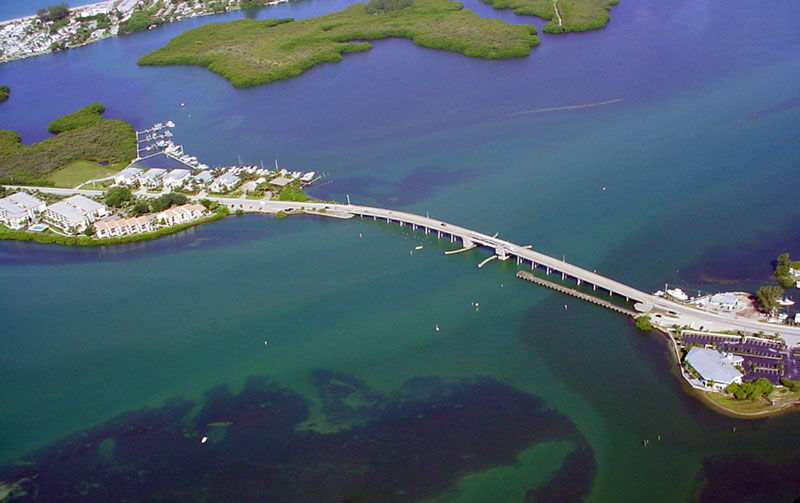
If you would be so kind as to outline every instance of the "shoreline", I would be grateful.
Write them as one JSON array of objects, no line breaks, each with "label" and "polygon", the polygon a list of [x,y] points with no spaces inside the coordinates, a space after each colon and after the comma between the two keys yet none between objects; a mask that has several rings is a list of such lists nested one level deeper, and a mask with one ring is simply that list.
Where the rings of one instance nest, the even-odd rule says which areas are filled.
[{"label": "shoreline", "polygon": [[[66,45],[59,49],[53,49],[52,44],[49,48],[20,53],[4,54],[0,59],[0,65],[7,62],[18,61],[47,54],[51,54],[81,47],[110,38],[117,37],[121,35],[129,35],[134,33],[119,33],[118,28],[122,24],[118,19],[113,26],[114,30],[95,28],[90,38],[82,42]],[[236,11],[242,10],[236,2],[225,6],[225,10],[221,11],[208,10],[178,15],[174,17],[160,18],[160,22],[156,23],[155,26],[162,24],[171,24],[182,20],[218,14],[225,14]],[[109,4],[107,0],[93,3],[70,7],[70,18],[80,19],[84,11],[104,7]],[[0,20],[0,33],[8,26],[27,24],[31,26],[36,20],[38,16],[34,14],[4,20]],[[292,0],[267,0],[260,8],[288,2]],[[48,30],[46,26],[38,31],[43,34]],[[59,33],[50,34],[51,38]],[[137,2],[136,6],[142,5]]]},{"label": "shoreline", "polygon": [[653,326],[653,331],[660,333],[670,341],[673,351],[668,352],[671,356],[673,367],[678,373],[677,377],[681,380],[682,387],[688,394],[701,402],[713,411],[723,415],[737,419],[748,420],[762,419],[770,417],[774,417],[791,412],[796,409],[800,410],[795,404],[789,403],[785,403],[776,407],[773,405],[766,409],[755,412],[743,412],[731,409],[713,399],[710,395],[712,393],[719,393],[711,391],[698,389],[694,387],[685,379],[681,362],[678,343],[669,331],[657,326]]}]

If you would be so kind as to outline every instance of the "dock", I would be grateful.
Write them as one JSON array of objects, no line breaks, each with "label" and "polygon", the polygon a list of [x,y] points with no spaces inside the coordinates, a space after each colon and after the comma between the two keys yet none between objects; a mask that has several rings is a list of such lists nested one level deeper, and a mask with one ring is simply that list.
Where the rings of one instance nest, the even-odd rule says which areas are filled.
[{"label": "dock", "polygon": [[557,291],[606,308],[619,313],[634,317],[640,315],[632,310],[626,309],[611,302],[564,286],[538,277],[527,271],[518,271],[516,277]]}]

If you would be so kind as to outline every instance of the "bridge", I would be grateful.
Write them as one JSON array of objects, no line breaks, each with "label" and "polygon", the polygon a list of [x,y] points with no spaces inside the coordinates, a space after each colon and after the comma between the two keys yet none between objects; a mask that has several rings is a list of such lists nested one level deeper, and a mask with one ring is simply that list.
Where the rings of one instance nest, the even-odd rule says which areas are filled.
[{"label": "bridge", "polygon": [[[800,345],[800,326],[778,325],[741,317],[706,311],[650,294],[594,272],[534,250],[529,246],[524,246],[448,222],[408,212],[361,205],[315,202],[296,202],[216,197],[208,197],[235,211],[274,213],[291,210],[342,218],[359,217],[393,223],[455,242],[459,242],[463,250],[479,246],[491,250],[499,260],[514,260],[518,266],[540,269],[547,275],[555,275],[563,281],[573,281],[576,285],[617,296],[644,306],[657,315],[674,320],[677,325],[695,324],[706,329],[743,331],[749,333],[777,334],[784,338],[788,346]],[[102,191],[35,187],[36,190],[67,195],[77,193],[93,196],[102,195]],[[671,322],[661,323],[670,326]]]}]

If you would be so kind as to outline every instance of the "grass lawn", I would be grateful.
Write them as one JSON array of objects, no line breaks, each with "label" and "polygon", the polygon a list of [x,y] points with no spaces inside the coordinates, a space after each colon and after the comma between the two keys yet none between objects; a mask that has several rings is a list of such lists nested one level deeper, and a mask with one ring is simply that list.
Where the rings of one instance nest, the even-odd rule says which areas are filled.
[{"label": "grass lawn", "polygon": [[65,166],[54,171],[47,175],[46,179],[54,182],[56,187],[64,187],[69,188],[76,187],[88,180],[105,177],[113,174],[119,171],[124,167],[124,163],[117,163],[105,165],[89,161],[75,161]]},{"label": "grass lawn", "polygon": [[[550,21],[542,28],[545,33],[561,33],[586,31],[604,27],[609,21],[609,11],[611,7],[617,4],[619,0],[559,0],[555,2],[551,0],[482,0],[497,9],[513,9],[516,14],[523,15],[531,15]],[[558,17],[554,9],[557,4],[562,24],[559,24]]]}]

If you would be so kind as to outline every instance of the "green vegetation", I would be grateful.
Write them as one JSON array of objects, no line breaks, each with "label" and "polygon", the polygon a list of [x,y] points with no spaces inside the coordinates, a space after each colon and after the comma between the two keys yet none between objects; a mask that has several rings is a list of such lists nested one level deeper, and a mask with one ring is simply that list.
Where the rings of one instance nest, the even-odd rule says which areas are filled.
[{"label": "green vegetation", "polygon": [[103,120],[102,115],[105,111],[105,107],[102,104],[95,102],[83,108],[54,120],[47,126],[50,133],[57,134],[76,129],[93,125]]},{"label": "green vegetation", "polygon": [[262,0],[239,0],[239,8],[244,9],[256,8],[263,7],[264,4],[263,4]]},{"label": "green vegetation", "polygon": [[220,206],[214,214],[207,217],[148,233],[129,235],[113,238],[107,238],[99,239],[86,236],[66,236],[50,232],[34,233],[21,230],[13,230],[0,225],[0,239],[8,239],[24,241],[33,241],[44,244],[57,244],[69,246],[97,246],[129,243],[153,239],[166,235],[175,233],[193,226],[221,219],[229,213],[226,207]]},{"label": "green vegetation", "polygon": [[283,210],[279,210],[275,215],[276,218],[282,219],[288,217],[288,213],[287,212]]},{"label": "green vegetation", "polygon": [[[619,0],[482,0],[496,9],[512,9],[518,15],[531,15],[550,21],[542,28],[545,33],[559,33],[587,31],[604,27],[610,21],[608,12],[612,6],[617,5]],[[556,6],[561,19],[561,25],[555,10]]]},{"label": "green vegetation", "polygon": [[19,134],[11,130],[0,130],[0,183],[21,183],[35,185],[54,185],[53,181],[41,179],[56,169],[76,161],[89,161],[126,164],[136,156],[136,142],[134,128],[124,120],[102,118],[102,105],[93,104],[85,108],[52,122],[49,127],[61,132],[55,136],[31,145],[23,145]]},{"label": "green vegetation", "polygon": [[46,176],[46,180],[52,181],[56,187],[62,187],[71,188],[76,187],[91,179],[101,178],[109,176],[117,172],[124,167],[124,163],[117,163],[110,165],[102,165],[98,163],[89,161],[75,161],[53,171]]},{"label": "green vegetation", "polygon": [[731,393],[736,400],[754,400],[763,396],[768,396],[775,388],[767,378],[760,378],[755,381],[746,381],[741,384],[733,383],[726,388],[726,392]]},{"label": "green vegetation", "polygon": [[43,21],[47,22],[64,20],[68,17],[70,12],[67,3],[60,3],[58,4],[52,5],[46,8],[37,9],[37,16]]},{"label": "green vegetation", "polygon": [[[142,65],[190,64],[204,66],[231,81],[234,86],[246,87],[294,77],[321,63],[341,61],[343,53],[368,51],[372,47],[365,41],[395,37],[408,38],[420,46],[459,52],[471,57],[490,58],[524,57],[530,54],[530,48],[539,43],[535,27],[510,24],[498,19],[481,18],[472,11],[464,10],[462,4],[448,0],[414,0],[409,6],[393,10],[385,10],[401,6],[403,0],[381,0],[376,4],[357,3],[341,11],[314,18],[295,21],[291,19],[272,19],[262,20],[244,19],[222,23],[211,23],[188,31],[174,38],[165,46],[141,57],[137,63]],[[371,15],[367,8],[380,10]]]},{"label": "green vegetation", "polygon": [[796,281],[795,277],[790,273],[790,269],[800,269],[800,262],[792,262],[788,253],[784,253],[778,256],[774,274],[775,278],[781,286],[787,289],[793,287]]},{"label": "green vegetation", "polygon": [[278,201],[289,201],[304,202],[309,200],[309,197],[304,193],[302,189],[293,185],[289,185],[282,189],[278,196]]},{"label": "green vegetation", "polygon": [[780,287],[776,285],[766,285],[759,288],[756,293],[756,296],[761,310],[766,313],[770,313],[779,307],[778,300],[784,295],[784,290]]},{"label": "green vegetation", "polygon": [[149,9],[144,9],[138,10],[132,14],[130,18],[119,25],[119,33],[124,34],[128,34],[146,30],[151,26],[164,23],[164,20],[154,15],[157,10],[158,4],[154,7]]},{"label": "green vegetation", "polygon": [[781,378],[780,380],[781,384],[787,388],[788,388],[793,392],[800,392],[800,381],[795,381],[785,378]]},{"label": "green vegetation", "polygon": [[10,87],[6,85],[0,85],[0,103],[4,102],[8,100],[10,96]]},{"label": "green vegetation", "polygon": [[151,201],[150,206],[153,212],[161,212],[173,206],[183,205],[188,201],[187,197],[183,194],[173,192],[171,193],[165,194]]},{"label": "green vegetation", "polygon": [[113,207],[119,208],[132,199],[130,188],[126,187],[116,186],[117,187],[112,187],[107,190],[104,196],[104,201],[106,205]]},{"label": "green vegetation", "polygon": [[397,11],[412,5],[413,0],[370,0],[365,9],[367,13],[372,14],[384,13],[388,12]]},{"label": "green vegetation", "polygon": [[643,315],[635,318],[635,324],[636,328],[642,331],[649,331],[653,328],[650,316],[648,315]]}]

